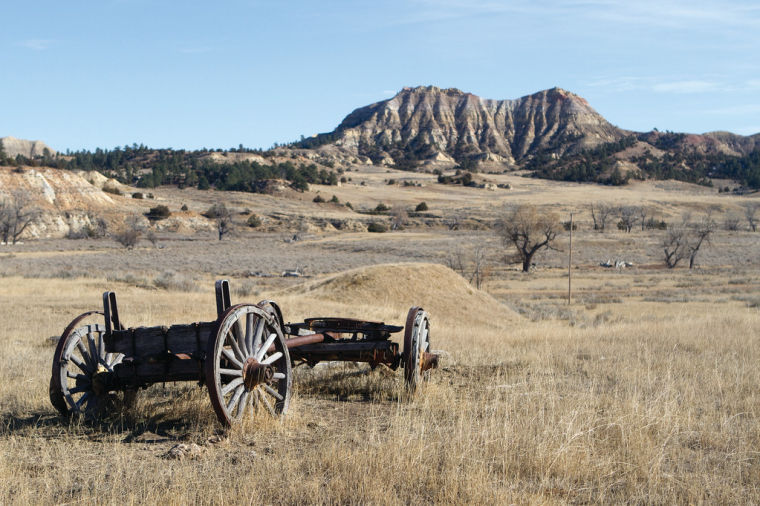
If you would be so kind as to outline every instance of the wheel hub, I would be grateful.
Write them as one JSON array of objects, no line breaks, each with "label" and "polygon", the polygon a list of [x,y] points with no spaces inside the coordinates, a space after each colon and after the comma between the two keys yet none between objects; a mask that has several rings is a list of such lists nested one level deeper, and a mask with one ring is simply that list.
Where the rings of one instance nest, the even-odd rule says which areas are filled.
[{"label": "wheel hub", "polygon": [[268,364],[262,364],[252,357],[246,360],[243,369],[243,381],[245,388],[249,391],[259,384],[270,382],[274,376],[274,368]]}]

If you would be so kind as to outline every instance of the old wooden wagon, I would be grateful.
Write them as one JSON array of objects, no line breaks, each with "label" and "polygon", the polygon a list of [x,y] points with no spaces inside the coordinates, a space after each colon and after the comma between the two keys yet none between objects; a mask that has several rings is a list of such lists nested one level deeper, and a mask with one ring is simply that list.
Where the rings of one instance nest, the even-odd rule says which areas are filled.
[{"label": "old wooden wagon", "polygon": [[[92,311],[78,316],[65,329],[59,340],[53,360],[50,396],[53,406],[64,416],[78,415],[93,418],[117,408],[119,403],[132,404],[138,390],[156,383],[184,381],[197,381],[207,386],[212,405],[220,423],[229,426],[260,410],[278,416],[287,412],[292,386],[292,370],[295,365],[307,364],[313,366],[322,361],[348,361],[369,363],[372,367],[383,365],[393,369],[403,366],[406,388],[413,392],[437,363],[438,357],[430,352],[429,315],[420,307],[411,307],[403,327],[378,322],[332,317],[309,318],[301,322],[284,324],[281,309],[275,302],[266,300],[255,304],[244,303],[231,305],[228,280],[215,282],[217,317],[216,321],[164,326],[127,328],[121,323],[115,292],[103,293],[103,311]],[[390,336],[403,330],[403,350]]]}]

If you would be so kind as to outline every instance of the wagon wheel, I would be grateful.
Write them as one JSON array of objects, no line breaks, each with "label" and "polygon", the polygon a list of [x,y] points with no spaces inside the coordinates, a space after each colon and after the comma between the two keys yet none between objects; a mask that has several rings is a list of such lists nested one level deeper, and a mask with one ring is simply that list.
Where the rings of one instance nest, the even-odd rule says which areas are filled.
[{"label": "wagon wheel", "polygon": [[51,403],[63,416],[82,415],[91,420],[107,411],[121,406],[126,407],[133,405],[136,398],[136,391],[132,390],[122,391],[120,396],[107,391],[103,384],[104,373],[112,373],[115,365],[121,362],[125,355],[121,354],[106,353],[104,339],[106,329],[102,324],[84,322],[89,318],[96,315],[102,316],[103,312],[93,311],[81,315],[74,319],[65,330],[60,338],[54,355],[49,392]]},{"label": "wagon wheel", "polygon": [[251,416],[255,410],[265,411],[274,417],[286,413],[289,403],[292,378],[290,359],[281,327],[269,304],[262,308],[249,304],[239,304],[228,309],[220,317],[215,338],[209,341],[205,363],[206,382],[212,404],[220,422],[226,427],[241,421],[247,416]]},{"label": "wagon wheel", "polygon": [[430,348],[429,327],[430,327],[428,314],[421,308],[417,307],[412,307],[408,313],[405,329],[403,354],[405,383],[409,391],[414,392],[422,381],[428,379],[429,375],[424,364],[425,353],[430,353]]}]

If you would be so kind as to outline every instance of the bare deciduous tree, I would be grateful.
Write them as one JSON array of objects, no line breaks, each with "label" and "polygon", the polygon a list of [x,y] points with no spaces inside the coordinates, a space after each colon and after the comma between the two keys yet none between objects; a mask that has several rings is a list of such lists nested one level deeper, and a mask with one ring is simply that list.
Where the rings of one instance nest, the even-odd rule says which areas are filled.
[{"label": "bare deciduous tree", "polygon": [[31,205],[28,194],[22,190],[12,191],[9,196],[0,201],[0,235],[4,243],[9,243],[16,244],[21,236],[32,223],[39,217],[40,211]]},{"label": "bare deciduous tree", "polygon": [[456,246],[453,250],[449,252],[446,258],[446,264],[449,268],[453,270],[459,274],[463,277],[465,277],[465,273],[466,255],[464,251],[460,246]]},{"label": "bare deciduous tree", "polygon": [[216,218],[218,238],[221,241],[225,235],[227,235],[232,229],[232,222],[230,214],[225,216],[221,215]]},{"label": "bare deciduous tree", "polygon": [[529,272],[535,254],[543,248],[552,249],[552,243],[555,239],[560,227],[558,217],[553,213],[541,213],[533,205],[521,205],[507,210],[505,216],[496,223],[497,230],[505,246],[514,246],[521,262],[523,272]]},{"label": "bare deciduous tree", "polygon": [[232,217],[230,212],[227,208],[225,204],[220,202],[215,204],[204,213],[205,217],[215,220],[218,234],[218,239],[222,240],[224,236],[231,232],[233,224],[232,223]]},{"label": "bare deciduous tree", "polygon": [[681,226],[671,228],[667,231],[662,244],[665,257],[665,263],[668,268],[674,268],[682,260],[689,259],[689,269],[693,269],[695,265],[697,255],[703,245],[709,243],[710,238],[716,227],[716,225],[709,213],[697,223],[691,222],[687,217]]},{"label": "bare deciduous tree", "polygon": [[677,264],[687,256],[686,232],[684,228],[680,227],[668,229],[664,238],[662,245],[664,251],[666,267],[670,268],[675,268]]},{"label": "bare deciduous tree", "polygon": [[470,283],[473,283],[479,290],[487,277],[489,272],[487,265],[486,248],[482,246],[477,246],[473,253],[473,265],[472,274],[470,277]]},{"label": "bare deciduous tree", "polygon": [[740,217],[735,214],[731,213],[726,216],[724,220],[724,224],[725,230],[730,231],[736,231],[739,229]]},{"label": "bare deciduous tree", "polygon": [[709,214],[699,222],[693,225],[688,236],[689,269],[692,269],[695,265],[696,256],[702,245],[709,242],[711,236],[715,229],[715,223]]},{"label": "bare deciduous tree", "polygon": [[408,222],[408,214],[406,210],[400,205],[395,205],[392,210],[391,227],[392,230],[401,230],[405,227]]},{"label": "bare deciduous tree", "polygon": [[113,239],[115,240],[127,249],[132,249],[138,244],[143,231],[142,217],[137,215],[132,215],[126,219],[122,228],[112,235]]},{"label": "bare deciduous tree", "polygon": [[451,250],[446,258],[446,265],[480,289],[483,283],[488,276],[489,271],[486,253],[487,251],[484,246],[476,246],[469,254],[458,245],[452,252]]},{"label": "bare deciduous tree", "polygon": [[639,222],[641,226],[641,230],[644,231],[646,227],[647,222],[647,218],[649,215],[649,211],[647,207],[645,206],[639,206],[638,209],[639,218]]},{"label": "bare deciduous tree", "polygon": [[627,233],[630,233],[632,229],[638,221],[640,213],[639,208],[634,206],[624,206],[619,209],[619,216],[620,218],[619,227]]},{"label": "bare deciduous tree", "polygon": [[757,232],[757,212],[760,207],[760,202],[751,202],[744,205],[744,210],[747,221],[750,228],[753,232]]},{"label": "bare deciduous tree", "polygon": [[445,218],[443,221],[447,226],[449,230],[459,230],[462,219],[458,214],[454,214]]},{"label": "bare deciduous tree", "polygon": [[593,229],[602,232],[605,230],[606,224],[610,217],[616,214],[618,207],[601,202],[600,202],[590,204],[590,208],[593,222]]}]

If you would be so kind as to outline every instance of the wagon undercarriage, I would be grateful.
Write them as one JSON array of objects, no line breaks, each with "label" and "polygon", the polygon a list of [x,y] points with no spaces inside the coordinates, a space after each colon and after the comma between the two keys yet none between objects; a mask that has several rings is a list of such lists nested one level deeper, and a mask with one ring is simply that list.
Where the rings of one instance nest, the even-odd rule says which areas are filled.
[{"label": "wagon undercarriage", "polygon": [[[413,392],[432,368],[437,366],[438,356],[430,352],[429,317],[422,308],[414,307],[409,310],[405,326],[387,325],[381,322],[329,317],[309,318],[301,322],[284,324],[280,307],[272,301],[231,305],[229,283],[223,280],[215,283],[217,317],[216,321],[165,326],[126,328],[121,323],[115,292],[103,293],[103,311],[91,311],[74,319],[61,336],[54,356],[50,389],[51,403],[65,416],[79,414],[94,418],[121,405],[133,403],[138,390],[155,383],[183,381],[196,381],[207,386],[211,402],[219,421],[226,426],[236,423],[258,410],[277,416],[287,411],[292,387],[292,365],[307,364],[311,366],[324,361],[366,362],[373,368],[382,364],[394,370],[404,366],[405,385]],[[391,340],[392,334],[404,331],[403,348]],[[94,323],[101,317],[104,323]]]}]

